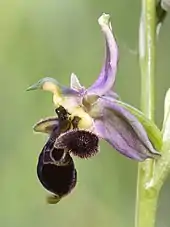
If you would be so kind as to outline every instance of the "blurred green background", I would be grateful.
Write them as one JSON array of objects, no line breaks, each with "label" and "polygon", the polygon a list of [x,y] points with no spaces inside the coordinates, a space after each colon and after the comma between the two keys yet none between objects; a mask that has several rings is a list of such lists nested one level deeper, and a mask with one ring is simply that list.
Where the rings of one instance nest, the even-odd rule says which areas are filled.
[{"label": "blurred green background", "polygon": [[[81,227],[133,227],[137,170],[137,163],[127,159],[116,152],[105,142],[101,142],[101,153],[88,161],[75,160],[78,172],[78,184],[73,192],[56,205],[47,205],[45,201],[46,192],[39,182],[36,175],[36,166],[38,155],[42,148],[46,139],[44,135],[32,133],[32,125],[41,118],[54,114],[53,109],[51,94],[40,92],[25,92],[26,88],[42,77],[49,76],[56,78],[59,82],[68,85],[71,72],[75,72],[84,86],[89,86],[96,78],[100,70],[104,55],[104,42],[97,21],[102,12],[111,14],[112,26],[119,45],[120,54],[119,69],[117,74],[116,89],[123,100],[140,108],[140,76],[138,58],[136,53],[138,46],[138,26],[140,11],[140,1],[130,0],[123,1],[71,0],[0,0],[0,93],[1,113],[0,124],[1,128],[0,145],[0,227],[57,227],[66,227],[70,226]],[[170,79],[169,75],[170,67],[169,61],[170,57],[170,18],[168,17],[161,32],[157,47],[156,99],[156,123],[161,127],[163,112],[163,103],[165,92],[170,86]],[[169,212],[170,208],[170,179],[168,179],[161,193],[159,203],[156,227],[165,227],[170,226]]]}]

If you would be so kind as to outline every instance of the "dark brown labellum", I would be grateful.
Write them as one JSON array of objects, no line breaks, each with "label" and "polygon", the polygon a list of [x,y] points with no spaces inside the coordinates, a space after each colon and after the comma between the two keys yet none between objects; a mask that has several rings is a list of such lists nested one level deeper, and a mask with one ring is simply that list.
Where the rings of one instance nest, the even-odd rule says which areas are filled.
[{"label": "dark brown labellum", "polygon": [[[80,118],[75,116],[71,121],[70,115],[64,107],[61,106],[55,110],[59,118],[51,118],[47,120],[42,121],[36,124],[35,131],[39,131],[46,132],[50,134],[49,138],[39,156],[37,167],[37,174],[40,181],[45,188],[52,193],[47,199],[48,203],[55,204],[64,196],[71,192],[71,190],[75,187],[77,180],[77,173],[74,164],[73,160],[68,151],[69,150],[74,154],[80,157],[89,157],[95,154],[98,150],[98,138],[95,134],[81,130],[80,131],[77,129],[69,132],[70,127],[77,128]],[[54,145],[56,140],[61,134],[62,141],[65,141],[66,143],[64,147],[55,147]],[[68,131],[68,133],[64,132]],[[76,141],[73,143],[71,142]]]},{"label": "dark brown labellum", "polygon": [[58,166],[53,163],[44,164],[44,154],[42,151],[39,157],[37,168],[37,174],[40,181],[45,188],[52,193],[60,197],[60,198],[66,195],[71,192],[71,190],[75,187],[77,179],[77,174],[73,161],[69,155],[68,153],[66,157],[69,158],[68,164],[63,166]]},{"label": "dark brown labellum", "polygon": [[[60,127],[56,127],[52,132],[42,151],[39,156],[38,164],[37,165],[37,174],[40,181],[45,188],[49,191],[54,194],[54,202],[59,200],[64,196],[71,192],[71,190],[75,187],[77,178],[77,174],[76,170],[74,166],[74,163],[70,155],[70,154],[65,152],[64,149],[58,149],[54,147],[54,143],[56,139],[60,134]],[[52,198],[51,196],[48,198]],[[55,198],[56,196],[57,200]]]}]

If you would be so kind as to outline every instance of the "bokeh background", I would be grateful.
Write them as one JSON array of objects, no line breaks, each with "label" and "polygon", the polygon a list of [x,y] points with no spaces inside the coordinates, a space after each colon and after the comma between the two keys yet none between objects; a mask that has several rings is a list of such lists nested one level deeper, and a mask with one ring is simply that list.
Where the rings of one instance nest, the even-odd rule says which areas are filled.
[{"label": "bokeh background", "polygon": [[[26,88],[41,78],[47,76],[53,77],[63,84],[68,85],[71,72],[75,72],[84,86],[88,86],[97,78],[104,56],[104,42],[97,21],[102,12],[111,14],[112,26],[116,35],[119,46],[120,54],[119,68],[116,83],[116,90],[124,101],[140,108],[140,76],[137,52],[138,44],[138,29],[140,10],[140,1],[132,0],[121,1],[73,0],[1,0],[0,7],[0,117],[0,227],[57,227],[68,227],[72,226],[79,227],[132,227],[134,220],[135,197],[137,170],[137,163],[127,159],[116,152],[106,143],[102,141],[100,154],[90,160],[84,161],[75,159],[78,173],[78,184],[73,192],[56,205],[46,205],[45,198],[47,193],[38,180],[36,174],[36,165],[38,156],[46,139],[44,135],[32,133],[32,125],[41,118],[54,114],[51,94],[39,91],[27,93]],[[170,57],[170,18],[168,17],[161,31],[157,46],[156,100],[156,123],[161,127],[163,112],[163,103],[165,92],[170,86],[170,66],[169,61]],[[156,227],[162,227],[170,226],[169,212],[170,208],[170,179],[168,179],[160,195]]]}]

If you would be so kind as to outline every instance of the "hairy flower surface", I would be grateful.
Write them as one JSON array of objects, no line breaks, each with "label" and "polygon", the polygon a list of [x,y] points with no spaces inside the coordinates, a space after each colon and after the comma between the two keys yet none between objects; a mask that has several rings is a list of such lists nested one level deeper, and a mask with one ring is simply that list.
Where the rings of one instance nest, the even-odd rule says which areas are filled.
[{"label": "hairy flower surface", "polygon": [[[69,112],[71,120],[76,116],[79,116],[78,128],[81,130],[87,130],[97,135],[101,139],[106,140],[116,150],[127,157],[135,160],[142,161],[148,158],[157,158],[160,154],[155,149],[151,143],[144,128],[137,118],[133,115],[118,102],[119,97],[113,90],[118,62],[118,49],[116,41],[112,32],[110,21],[110,16],[104,13],[98,20],[100,27],[105,39],[106,47],[106,55],[104,63],[98,78],[93,84],[93,85],[86,89],[85,87],[81,85],[76,75],[71,73],[71,82],[69,88],[61,85],[53,78],[43,78],[35,84],[28,88],[28,90],[34,90],[40,88],[53,93],[53,100],[55,107],[62,106]],[[45,125],[41,124],[35,126],[35,131],[39,131],[48,133],[53,126],[57,124],[57,117]],[[65,145],[67,148],[69,133],[72,137],[72,131],[67,131],[67,140]],[[64,137],[62,137],[62,146],[64,143]]]}]

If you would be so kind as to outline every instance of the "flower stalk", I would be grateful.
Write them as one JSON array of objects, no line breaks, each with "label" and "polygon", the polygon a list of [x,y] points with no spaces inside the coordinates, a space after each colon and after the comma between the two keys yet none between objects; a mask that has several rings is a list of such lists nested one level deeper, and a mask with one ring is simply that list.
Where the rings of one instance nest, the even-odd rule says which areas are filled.
[{"label": "flower stalk", "polygon": [[[141,75],[141,108],[143,112],[150,120],[154,121],[154,86],[155,64],[155,52],[156,30],[156,0],[142,0],[142,9],[140,22],[139,35],[139,52]],[[158,191],[153,189],[152,187],[148,187],[149,183],[152,179],[154,172],[155,160],[147,160],[142,163],[139,163],[138,168],[137,194],[136,202],[136,206],[135,227],[153,227],[155,222],[156,207],[157,203]]]}]

